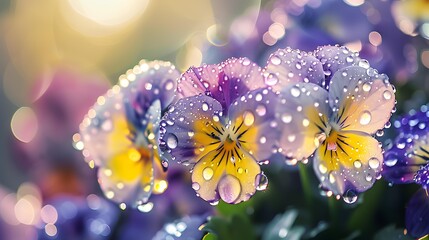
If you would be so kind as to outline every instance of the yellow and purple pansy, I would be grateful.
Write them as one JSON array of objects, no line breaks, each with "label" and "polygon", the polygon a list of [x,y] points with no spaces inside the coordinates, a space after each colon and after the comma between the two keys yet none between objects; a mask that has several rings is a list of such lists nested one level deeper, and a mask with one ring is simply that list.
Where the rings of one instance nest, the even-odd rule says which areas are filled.
[{"label": "yellow and purple pansy", "polygon": [[259,164],[266,163],[272,153],[280,133],[276,129],[275,114],[273,106],[279,98],[267,87],[261,68],[246,58],[231,58],[219,64],[213,65],[204,65],[200,67],[192,67],[178,80],[177,95],[182,98],[168,109],[160,125],[160,147],[163,159],[176,161],[185,165],[192,165],[192,187],[202,199],[216,205],[220,199],[227,203],[235,204],[249,199],[256,191],[265,189],[267,185],[267,179],[261,170]]},{"label": "yellow and purple pansy", "polygon": [[144,204],[152,193],[158,194],[164,192],[168,185],[165,172],[160,160],[157,141],[159,130],[159,122],[163,112],[175,99],[174,92],[177,85],[176,79],[181,75],[170,62],[154,61],[149,62],[142,60],[139,64],[119,77],[118,85],[113,86],[105,95],[98,98],[96,103],[89,111],[80,126],[80,142],[84,145],[83,154],[91,167],[97,166],[99,183],[106,197],[120,204],[121,208],[130,205],[134,207]]},{"label": "yellow and purple pansy", "polygon": [[367,61],[359,58],[356,54],[344,47],[334,46],[326,46],[317,49],[313,54],[290,49],[281,49],[270,56],[266,70],[266,75],[278,80],[272,87],[279,92],[280,101],[275,110],[279,125],[282,130],[282,136],[279,141],[280,151],[290,160],[299,161],[313,157],[313,166],[316,173],[321,182],[321,187],[330,195],[334,194],[338,196],[343,195],[346,202],[355,202],[358,193],[368,190],[380,175],[383,161],[382,149],[379,143],[372,135],[384,128],[389,119],[395,104],[395,90],[388,80],[387,76],[379,73],[370,67]]}]

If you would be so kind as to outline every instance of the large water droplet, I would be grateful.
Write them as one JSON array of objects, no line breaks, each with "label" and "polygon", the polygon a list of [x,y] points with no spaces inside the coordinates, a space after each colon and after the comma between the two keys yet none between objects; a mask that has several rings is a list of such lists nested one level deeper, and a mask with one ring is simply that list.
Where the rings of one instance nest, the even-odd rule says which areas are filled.
[{"label": "large water droplet", "polygon": [[362,166],[362,162],[359,160],[355,160],[353,163],[354,167],[357,168],[361,168]]},{"label": "large water droplet", "polygon": [[207,167],[205,168],[204,168],[202,172],[203,176],[204,179],[208,181],[211,179],[212,179],[214,172],[212,168],[208,167]]},{"label": "large water droplet", "polygon": [[368,69],[370,66],[369,62],[367,60],[363,59],[361,59],[358,64],[359,67],[364,67],[362,68]]},{"label": "large water droplet", "polygon": [[262,171],[261,173],[257,175],[255,180],[256,190],[261,191],[266,190],[266,189],[268,185],[268,179],[264,173]]},{"label": "large water droplet", "polygon": [[349,203],[347,204],[352,204],[356,202],[358,198],[358,195],[352,190],[350,189],[348,190],[344,193],[343,198],[344,202]]},{"label": "large water droplet", "polygon": [[241,193],[241,186],[240,182],[235,176],[228,174],[227,174],[219,181],[218,186],[218,192],[221,199],[227,203],[232,203],[237,200]]},{"label": "large water droplet", "polygon": [[318,166],[320,172],[323,174],[327,173],[327,169],[328,170],[326,166],[323,164],[319,164],[319,168]]},{"label": "large water droplet", "polygon": [[366,111],[362,112],[362,113],[360,117],[360,121],[359,121],[361,125],[368,125],[370,123],[371,119],[371,113],[369,111]]},{"label": "large water droplet", "polygon": [[176,136],[177,135],[175,135],[171,133],[167,136],[167,145],[170,149],[174,149],[176,148],[178,144],[178,140]]},{"label": "large water droplet", "polygon": [[270,62],[275,65],[280,65],[281,63],[281,59],[277,56],[273,55],[275,56],[273,56],[270,58]]}]

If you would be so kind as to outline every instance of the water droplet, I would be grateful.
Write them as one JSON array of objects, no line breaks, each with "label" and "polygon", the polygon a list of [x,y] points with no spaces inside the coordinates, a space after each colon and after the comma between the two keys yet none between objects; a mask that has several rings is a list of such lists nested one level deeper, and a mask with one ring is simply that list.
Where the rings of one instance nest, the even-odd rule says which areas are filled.
[{"label": "water droplet", "polygon": [[243,113],[243,117],[244,125],[246,126],[250,126],[254,123],[255,119],[255,118],[252,112],[248,111],[246,111]]},{"label": "water droplet", "polygon": [[146,83],[145,86],[146,91],[147,90],[151,90],[152,88],[152,84],[150,83]]},{"label": "water droplet", "polygon": [[146,213],[151,211],[152,210],[154,205],[153,204],[152,202],[148,202],[148,203],[138,205],[137,208],[140,212],[146,212]]},{"label": "water droplet", "polygon": [[370,66],[368,61],[364,59],[361,59],[358,64],[358,66],[363,68],[368,69]]},{"label": "water droplet", "polygon": [[295,86],[293,87],[292,87],[290,91],[292,96],[295,97],[299,97],[301,92],[299,88]]},{"label": "water droplet", "polygon": [[296,138],[296,136],[294,135],[289,135],[287,138],[289,142],[294,142]]},{"label": "water droplet", "polygon": [[193,137],[195,133],[193,131],[189,131],[188,134],[189,137]]},{"label": "water droplet", "polygon": [[303,119],[302,123],[304,127],[305,127],[309,126],[309,122],[310,123],[308,119]]},{"label": "water droplet", "polygon": [[299,70],[303,67],[300,65],[302,64],[296,63],[295,67]]},{"label": "water droplet", "polygon": [[202,105],[202,110],[204,111],[208,111],[209,107],[207,103],[204,102]]},{"label": "water droplet", "polygon": [[355,160],[353,164],[355,168],[361,168],[362,166],[362,164],[360,160]]},{"label": "water droplet", "polygon": [[261,173],[257,175],[255,180],[256,190],[261,191],[266,190],[266,189],[268,185],[268,179],[264,173],[262,171]]},{"label": "water droplet", "polygon": [[258,105],[256,109],[256,114],[257,112],[258,116],[264,116],[266,113],[266,107],[263,105]]},{"label": "water droplet", "polygon": [[164,169],[167,169],[169,165],[168,161],[164,160],[162,160],[161,163]]},{"label": "water droplet", "polygon": [[366,177],[365,175],[365,180],[369,182],[370,182],[374,179],[373,178],[369,173]]},{"label": "water droplet", "polygon": [[196,191],[197,191],[201,188],[200,187],[199,183],[195,182],[193,183],[192,184],[192,188]]},{"label": "water droplet", "polygon": [[251,65],[249,64],[251,63],[249,59],[245,58],[244,57],[242,64],[245,66]]},{"label": "water droplet", "polygon": [[328,171],[327,167],[323,164],[319,164],[319,171],[323,174],[327,173],[327,169]]},{"label": "water droplet", "polygon": [[275,65],[280,65],[281,63],[281,59],[277,56],[273,55],[275,56],[273,56],[270,58],[270,62]]},{"label": "water droplet", "polygon": [[290,123],[292,121],[292,117],[291,115],[287,113],[283,113],[281,117],[282,121],[285,123]]},{"label": "water droplet", "polygon": [[369,92],[371,89],[371,84],[366,82],[367,83],[364,83],[362,88],[365,92]]},{"label": "water droplet", "polygon": [[352,63],[353,61],[353,57],[351,56],[347,56],[346,59],[347,64],[348,63]]},{"label": "water droplet", "polygon": [[346,191],[342,197],[343,197],[344,202],[349,203],[347,204],[352,204],[356,202],[358,198],[358,195],[352,190],[350,189]]},{"label": "water droplet", "polygon": [[360,117],[360,124],[363,125],[368,125],[370,123],[371,119],[371,113],[369,111],[366,111],[362,112],[362,113]]},{"label": "water droplet", "polygon": [[391,167],[395,166],[398,161],[398,157],[396,153],[392,152],[390,152],[385,158],[384,163],[386,166]]},{"label": "water droplet", "polygon": [[165,89],[168,91],[173,89],[174,85],[174,82],[172,80],[168,80],[165,85]]},{"label": "water droplet", "polygon": [[270,74],[266,77],[265,82],[266,84],[270,86],[272,86],[278,83],[278,81],[279,81],[277,76],[274,74]]},{"label": "water droplet", "polygon": [[266,137],[262,136],[260,139],[260,143],[263,144],[267,143],[266,142]]},{"label": "water droplet", "polygon": [[386,100],[390,100],[392,97],[392,95],[390,91],[389,90],[385,90],[383,93],[383,98]]},{"label": "water droplet", "polygon": [[176,136],[177,135],[175,135],[171,133],[170,133],[167,138],[167,145],[170,149],[174,149],[176,148],[178,144],[178,140]]},{"label": "water droplet", "polygon": [[379,168],[380,164],[379,160],[377,158],[373,157],[374,158],[370,158],[368,162],[370,167],[370,168],[375,169]]},{"label": "water droplet", "polygon": [[212,168],[208,167],[204,168],[202,172],[203,176],[203,177],[206,181],[210,181],[208,180],[212,179],[214,172]]},{"label": "water droplet", "polygon": [[218,185],[218,192],[221,199],[227,203],[232,203],[238,199],[241,193],[241,186],[240,182],[235,176],[228,174],[224,176],[223,176],[219,182]]}]

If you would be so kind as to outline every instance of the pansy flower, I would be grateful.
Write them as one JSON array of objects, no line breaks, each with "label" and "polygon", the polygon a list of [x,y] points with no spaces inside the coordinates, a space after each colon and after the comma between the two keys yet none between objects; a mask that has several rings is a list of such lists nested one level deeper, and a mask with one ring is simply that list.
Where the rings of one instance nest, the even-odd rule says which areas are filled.
[{"label": "pansy flower", "polygon": [[267,88],[261,68],[246,58],[236,59],[232,58],[216,65],[204,65],[200,67],[192,67],[182,75],[178,82],[177,93],[181,98],[177,103],[173,104],[164,116],[161,123],[160,138],[160,149],[165,160],[174,160],[186,165],[192,165],[192,186],[200,197],[214,205],[221,199],[226,202],[235,204],[249,199],[257,189],[265,189],[268,180],[263,174],[258,163],[266,162],[272,153],[274,144],[280,133],[275,130],[274,110],[273,106],[277,100],[276,95]]},{"label": "pansy flower", "polygon": [[429,234],[429,195],[428,195],[429,181],[429,109],[427,105],[423,105],[419,111],[412,110],[410,113],[394,122],[394,126],[399,130],[398,135],[394,141],[388,146],[388,150],[385,153],[385,160],[383,168],[383,177],[392,183],[398,184],[409,183],[417,183],[422,187],[410,200],[406,209],[406,226],[408,233],[414,237],[421,237]]},{"label": "pansy flower", "polygon": [[145,203],[148,199],[152,192],[158,194],[163,192],[167,187],[166,175],[159,157],[157,144],[159,124],[162,112],[174,101],[174,92],[176,88],[176,80],[180,75],[173,65],[167,62],[155,61],[151,62],[141,61],[140,63],[119,78],[119,83],[113,87],[103,96],[99,97],[94,107],[90,110],[80,126],[81,137],[84,147],[83,153],[90,165],[98,167],[99,183],[106,197],[118,203],[124,208],[127,204],[134,206]]},{"label": "pansy flower", "polygon": [[314,53],[307,53],[289,49],[279,50],[272,55],[268,61],[267,74],[273,75],[278,81],[272,88],[280,92],[280,103],[276,108],[276,117],[283,131],[280,141],[280,151],[288,158],[297,161],[306,159],[313,155],[313,166],[316,173],[321,182],[321,187],[331,194],[339,195],[352,196],[351,200],[355,200],[356,193],[365,191],[373,185],[381,170],[383,160],[382,151],[379,143],[372,135],[385,126],[389,119],[395,103],[394,88],[390,84],[386,75],[377,73],[375,69],[370,68],[368,62],[359,58],[345,47],[333,46],[326,46],[317,49]]}]

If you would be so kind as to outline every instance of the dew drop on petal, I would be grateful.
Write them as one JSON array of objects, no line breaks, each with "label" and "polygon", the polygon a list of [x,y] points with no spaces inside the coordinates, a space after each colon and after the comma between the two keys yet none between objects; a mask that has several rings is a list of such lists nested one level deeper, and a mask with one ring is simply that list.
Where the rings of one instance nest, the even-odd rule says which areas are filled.
[{"label": "dew drop on petal", "polygon": [[272,86],[278,83],[278,81],[279,81],[277,76],[274,74],[270,74],[266,77],[265,82],[266,84],[270,86]]},{"label": "dew drop on petal", "polygon": [[240,182],[235,176],[228,174],[227,174],[219,181],[218,186],[218,192],[221,199],[227,203],[232,203],[237,200],[241,193],[241,186]]},{"label": "dew drop on petal", "polygon": [[368,83],[364,83],[362,87],[362,88],[365,92],[369,92],[371,89],[371,84],[367,82]]},{"label": "dew drop on petal", "polygon": [[146,212],[146,213],[151,211],[153,208],[154,204],[152,202],[148,202],[148,203],[138,205],[137,208],[140,212]]},{"label": "dew drop on petal", "polygon": [[327,168],[324,164],[319,164],[319,171],[323,174],[325,174],[326,173],[328,169]]},{"label": "dew drop on petal", "polygon": [[308,127],[310,122],[309,121],[308,119],[303,119],[302,123],[304,127]]},{"label": "dew drop on petal", "polygon": [[386,100],[390,100],[392,97],[392,95],[390,91],[389,90],[385,90],[383,93],[383,98]]},{"label": "dew drop on petal", "polygon": [[195,182],[193,183],[192,184],[192,188],[196,191],[197,191],[201,188],[200,187],[199,183]]},{"label": "dew drop on petal", "polygon": [[358,66],[363,68],[368,69],[370,66],[368,61],[364,59],[361,59],[358,64]]},{"label": "dew drop on petal", "polygon": [[375,158],[370,158],[368,162],[370,167],[370,168],[375,169],[377,169],[380,165],[380,163],[378,159],[374,157]]},{"label": "dew drop on petal", "polygon": [[362,164],[360,160],[355,160],[353,163],[354,167],[357,168],[361,168],[362,166]]},{"label": "dew drop on petal", "polygon": [[348,190],[344,193],[342,197],[343,197],[344,202],[349,203],[347,204],[352,204],[356,202],[358,198],[358,196],[355,191],[354,191],[350,189]]},{"label": "dew drop on petal", "polygon": [[272,56],[270,60],[271,63],[275,65],[280,65],[281,63],[281,59],[277,56]]},{"label": "dew drop on petal", "polygon": [[291,91],[291,95],[294,97],[299,97],[301,92],[299,88],[297,87],[292,87],[290,91]]},{"label": "dew drop on petal", "polygon": [[262,105],[258,105],[256,109],[256,114],[257,112],[258,116],[264,116],[266,113],[266,108],[265,106],[261,104]]},{"label": "dew drop on petal", "polygon": [[202,172],[203,176],[204,179],[208,181],[211,179],[212,179],[214,172],[212,168],[208,167],[207,167],[205,168],[204,168]]},{"label": "dew drop on petal", "polygon": [[256,93],[255,100],[259,102],[259,100],[260,102],[263,98],[262,94],[258,93],[257,95]]},{"label": "dew drop on petal", "polygon": [[388,153],[384,160],[384,164],[389,167],[391,167],[395,166],[398,161],[398,157],[396,153],[392,152]]},{"label": "dew drop on petal", "polygon": [[291,115],[287,113],[283,113],[281,117],[282,121],[285,123],[290,123],[292,121],[292,117]]},{"label": "dew drop on petal", "polygon": [[264,173],[262,171],[261,173],[257,175],[255,180],[256,190],[261,191],[266,190],[266,189],[268,185],[268,179]]},{"label": "dew drop on petal", "polygon": [[368,125],[370,123],[371,119],[371,113],[368,111],[363,111],[360,117],[360,120],[359,121],[361,125]]},{"label": "dew drop on petal", "polygon": [[346,58],[346,62],[351,63],[353,62],[353,57],[351,56],[347,56]]},{"label": "dew drop on petal", "polygon": [[255,118],[252,112],[248,111],[246,111],[243,113],[243,117],[244,125],[247,126],[251,126],[254,122]]},{"label": "dew drop on petal", "polygon": [[204,111],[208,111],[209,107],[207,103],[203,103],[202,106],[202,110]]},{"label": "dew drop on petal", "polygon": [[178,140],[176,136],[177,135],[175,135],[171,133],[167,136],[167,145],[170,149],[174,149],[176,148],[178,144]]}]

